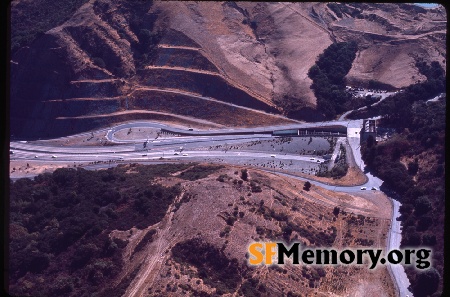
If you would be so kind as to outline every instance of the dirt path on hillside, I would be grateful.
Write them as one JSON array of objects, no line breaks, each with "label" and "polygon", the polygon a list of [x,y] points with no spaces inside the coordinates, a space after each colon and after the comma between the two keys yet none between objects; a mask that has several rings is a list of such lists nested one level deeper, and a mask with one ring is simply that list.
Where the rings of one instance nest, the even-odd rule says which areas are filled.
[{"label": "dirt path on hillside", "polygon": [[201,52],[204,57],[218,69],[220,73],[219,74],[215,73],[212,74],[217,75],[221,77],[227,81],[230,85],[247,93],[261,101],[262,101],[270,106],[276,107],[276,105],[269,99],[257,93],[245,86],[234,80],[229,76],[227,75],[225,71],[221,66],[214,62],[214,61],[207,53],[207,52],[200,48],[199,49],[195,48],[180,46],[176,46],[164,45],[163,48],[175,48],[180,49],[195,50]]},{"label": "dirt path on hillside", "polygon": [[402,35],[400,39],[400,37],[396,35],[390,35],[382,34],[374,32],[366,31],[355,29],[348,28],[347,26],[337,24],[333,24],[333,27],[337,28],[341,28],[346,30],[349,32],[361,34],[371,34],[377,36],[381,38],[385,38],[387,43],[395,41],[407,41],[416,40],[425,37],[429,35],[441,33],[442,34],[447,34],[446,30],[440,30],[428,32],[416,35],[410,35],[408,36]]},{"label": "dirt path on hillside", "polygon": [[142,296],[145,292],[145,289],[152,285],[155,277],[161,266],[166,260],[165,251],[169,249],[171,245],[175,242],[177,237],[173,236],[176,239],[168,240],[169,236],[169,231],[172,225],[171,223],[174,215],[173,209],[175,202],[179,202],[184,193],[181,193],[174,203],[170,205],[163,220],[161,221],[160,228],[157,234],[158,238],[151,244],[147,248],[147,255],[142,266],[141,270],[132,282],[123,296],[128,297]]},{"label": "dirt path on hillside", "polygon": [[[229,77],[221,66],[214,62],[214,61],[202,48],[198,48],[182,46],[162,45],[161,44],[157,47],[163,48],[167,48],[182,49],[198,51],[211,63],[219,70],[219,73],[210,72],[204,71],[199,70],[198,74],[199,73],[209,74],[219,76],[226,80],[230,85],[247,93],[259,100],[271,106],[276,108],[276,105],[269,99],[257,93],[245,86],[241,84]],[[197,72],[197,69],[190,69],[179,67],[168,67],[162,66],[161,68],[171,69],[180,68],[179,70],[191,71],[192,72]],[[159,67],[159,66],[146,66],[149,67]]]},{"label": "dirt path on hillside", "polygon": [[78,83],[100,83],[111,82],[122,81],[122,79],[116,78],[112,78],[110,79],[95,79],[97,80],[91,79],[85,79],[70,81],[71,84]]},{"label": "dirt path on hillside", "polygon": [[149,114],[162,115],[169,116],[189,121],[193,122],[197,122],[203,124],[211,125],[213,127],[223,127],[223,125],[221,125],[211,122],[204,120],[189,117],[185,116],[162,112],[143,110],[127,110],[125,111],[113,112],[113,113],[97,115],[89,115],[73,117],[59,117],[56,119],[77,119],[90,118],[107,117],[126,114],[138,113]]},{"label": "dirt path on hillside", "polygon": [[158,44],[157,48],[166,48],[181,49],[197,51],[199,51],[202,49],[200,48],[184,46],[180,46],[164,44]]},{"label": "dirt path on hillside", "polygon": [[173,70],[190,72],[199,73],[210,75],[212,75],[222,77],[221,75],[216,72],[209,71],[192,68],[181,67],[177,66],[159,66],[149,65],[144,67],[146,68],[144,69],[162,69]]},{"label": "dirt path on hillside", "polygon": [[332,32],[331,32],[325,28],[314,22],[314,21],[307,17],[297,10],[293,8],[288,4],[285,4],[285,7],[289,8],[291,10],[298,15],[299,15],[316,27],[328,34],[331,40],[336,41],[336,39]]},{"label": "dirt path on hillside", "polygon": [[192,92],[183,91],[176,89],[165,89],[154,87],[141,86],[137,86],[129,95],[136,91],[143,90],[162,92],[178,94],[193,97],[204,100],[211,101],[221,104],[224,104],[238,108],[248,110],[252,112],[264,114],[266,116],[271,117],[275,117],[280,118],[286,121],[292,122],[303,123],[303,122],[296,120],[287,118],[287,117],[280,115],[268,113],[261,110],[251,108],[234,104],[228,102],[215,99],[214,98],[204,97],[199,94],[191,93]]}]

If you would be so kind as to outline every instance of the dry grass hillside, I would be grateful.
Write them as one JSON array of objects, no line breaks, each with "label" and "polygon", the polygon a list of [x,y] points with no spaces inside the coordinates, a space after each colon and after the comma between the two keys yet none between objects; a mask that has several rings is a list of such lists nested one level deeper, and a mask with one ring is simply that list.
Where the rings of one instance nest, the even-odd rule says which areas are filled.
[{"label": "dry grass hillside", "polygon": [[[380,193],[376,199],[366,199],[346,194],[339,195],[314,186],[308,191],[301,190],[303,184],[287,178],[283,178],[255,170],[248,170],[248,180],[241,179],[241,168],[226,167],[204,178],[193,181],[179,179],[189,168],[171,177],[157,180],[161,184],[169,187],[181,181],[182,193],[170,207],[162,221],[143,230],[124,231],[113,231],[110,236],[128,241],[123,255],[126,266],[115,282],[120,283],[131,272],[137,269],[136,276],[128,287],[124,296],[233,296],[237,293],[247,296],[315,296],[359,296],[364,292],[365,296],[394,296],[394,289],[386,269],[382,268],[372,271],[358,266],[344,267],[316,267],[304,265],[286,265],[277,267],[249,266],[246,259],[247,245],[254,241],[284,240],[301,242],[305,246],[324,246],[337,248],[362,246],[384,247],[390,220],[390,207],[387,198]],[[334,207],[340,207],[339,215],[333,214]],[[152,234],[150,242],[146,243],[146,235]],[[295,226],[294,230],[289,230],[289,226]]]},{"label": "dry grass hillside", "polygon": [[[126,112],[130,118],[142,119],[144,109],[148,119],[153,119],[152,112],[163,112],[184,116],[183,107],[194,100],[199,110],[213,100],[224,117],[207,119],[220,124],[234,126],[258,126],[269,122],[288,123],[290,119],[272,114],[285,115],[297,110],[298,120],[320,118],[316,109],[316,99],[310,87],[312,82],[307,74],[319,55],[333,42],[356,40],[358,44],[358,52],[347,78],[353,84],[375,80],[400,88],[424,79],[415,66],[416,57],[445,64],[446,14],[444,8],[424,9],[408,4],[376,4],[217,2],[166,1],[162,2],[97,0],[70,2],[64,1],[56,5],[47,0],[33,1],[15,1],[11,8],[12,31],[11,84],[11,108],[12,134],[19,136],[53,136],[93,129],[80,119],[90,114],[88,108],[77,108],[90,98],[114,98],[107,107],[104,100],[96,110],[100,118],[95,127],[107,125],[116,121],[115,114]],[[129,105],[127,97],[144,88],[153,88],[137,104]],[[246,114],[247,121],[233,120],[234,112]],[[174,109],[166,104],[168,99],[178,101],[180,109]],[[49,11],[61,12],[58,17],[49,17]],[[251,112],[240,107],[249,107],[263,112]],[[59,104],[52,104],[50,100],[61,100]],[[152,109],[155,100],[159,109]],[[198,115],[192,114],[191,118],[194,122]]]}]

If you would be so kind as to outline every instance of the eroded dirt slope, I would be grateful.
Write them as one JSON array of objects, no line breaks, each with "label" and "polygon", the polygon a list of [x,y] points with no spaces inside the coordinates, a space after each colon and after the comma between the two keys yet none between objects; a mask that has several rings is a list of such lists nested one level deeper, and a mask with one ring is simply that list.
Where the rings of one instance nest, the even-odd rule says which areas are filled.
[{"label": "eroded dirt slope", "polygon": [[[355,84],[373,79],[400,88],[424,79],[415,66],[416,58],[445,64],[446,14],[444,8],[424,9],[408,4],[372,4],[216,2],[167,1],[163,2],[91,0],[80,7],[66,20],[48,31],[26,46],[14,50],[11,60],[11,108],[12,134],[19,136],[53,136],[93,129],[78,119],[91,113],[80,107],[87,98],[102,98],[102,102],[95,113],[111,121],[97,120],[95,127],[111,124],[118,117],[110,116],[125,111],[136,118],[143,119],[140,110],[166,112],[185,116],[183,106],[194,99],[199,109],[209,104],[211,99],[219,101],[217,110],[221,110],[227,119],[234,118],[228,104],[253,108],[267,112],[249,114],[248,122],[256,126],[272,121],[271,113],[283,115],[293,110],[305,110],[295,114],[314,119],[316,102],[307,73],[319,55],[333,42],[356,40],[358,44],[357,56],[347,77],[350,83]],[[167,92],[165,96],[157,96],[159,110],[152,110],[152,102],[142,97],[140,104],[129,105],[128,95],[141,88],[153,88]],[[20,18],[25,10],[34,8],[30,3],[19,1],[21,5],[13,5],[13,18]],[[175,110],[166,102],[165,97],[173,97],[174,92],[179,94],[180,110]],[[237,126],[243,125],[242,121],[223,122],[218,118],[216,123]],[[105,108],[105,98],[114,98],[111,106]],[[287,119],[278,116],[278,123],[287,123]],[[56,105],[48,100],[63,100]]]}]

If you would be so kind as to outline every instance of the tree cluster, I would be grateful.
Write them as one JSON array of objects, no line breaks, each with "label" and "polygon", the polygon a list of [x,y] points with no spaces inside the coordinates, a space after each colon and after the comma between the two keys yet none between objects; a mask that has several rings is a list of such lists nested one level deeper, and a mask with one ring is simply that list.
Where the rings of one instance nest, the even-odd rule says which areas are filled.
[{"label": "tree cluster", "polygon": [[424,62],[417,62],[416,65],[421,73],[427,77],[426,81],[411,85],[404,89],[404,91],[396,94],[388,99],[381,102],[375,106],[372,106],[368,109],[355,111],[348,115],[347,118],[354,119],[358,119],[379,116],[385,116],[385,120],[387,124],[392,127],[402,129],[410,126],[413,114],[412,109],[415,102],[431,99],[441,93],[445,92],[446,88],[446,77],[444,71],[438,62],[434,61],[430,66]]},{"label": "tree cluster", "polygon": [[[192,164],[164,164],[149,166],[131,164],[131,168],[127,166],[120,166],[106,170],[92,171],[71,168],[57,169],[52,174],[48,173],[37,176],[34,180],[22,179],[10,183],[10,208],[9,269],[10,293],[20,296],[81,296],[101,293],[111,279],[120,272],[123,265],[121,251],[127,243],[119,239],[111,240],[108,235],[111,230],[130,230],[133,226],[142,229],[161,221],[169,206],[182,191],[179,185],[168,187],[149,182],[156,177],[164,177],[198,165]],[[142,242],[143,246],[150,241],[154,231],[149,231]],[[130,169],[135,173],[128,173]]]},{"label": "tree cluster", "polygon": [[58,1],[42,0],[25,3],[17,3],[11,10],[11,53],[13,54],[21,47],[30,45],[35,39],[42,35],[47,31],[67,20],[77,9],[87,2],[87,0],[64,0]]},{"label": "tree cluster", "polygon": [[356,42],[350,42],[332,43],[319,57],[315,65],[310,68],[307,75],[312,79],[313,83],[311,86],[317,99],[317,105],[319,110],[324,114],[327,119],[332,119],[338,114],[344,112],[346,104],[351,98],[351,95],[346,92],[345,87],[345,76],[349,71],[356,56],[357,46]]},{"label": "tree cluster", "polygon": [[193,265],[198,272],[198,276],[202,279],[204,283],[209,285],[215,288],[223,294],[234,292],[238,287],[242,278],[242,272],[236,259],[228,259],[223,251],[208,243],[199,238],[193,238],[176,244],[172,249],[172,253],[175,261],[179,263]]},{"label": "tree cluster", "polygon": [[[433,248],[433,262],[437,272],[442,274],[443,268],[443,229],[445,202],[445,130],[446,126],[445,101],[426,103],[424,101],[410,102],[402,95],[403,100],[395,102],[391,114],[388,114],[386,120],[382,120],[380,125],[397,128],[397,133],[390,139],[381,143],[367,143],[362,146],[362,156],[368,167],[374,174],[384,180],[383,187],[388,191],[392,191],[393,196],[402,202],[400,210],[403,229],[402,247],[428,246]],[[422,296],[423,285],[414,287],[414,295]],[[413,280],[418,272],[414,269],[406,271]],[[404,164],[404,157],[413,160]],[[409,94],[416,88],[412,88],[406,92]]]}]

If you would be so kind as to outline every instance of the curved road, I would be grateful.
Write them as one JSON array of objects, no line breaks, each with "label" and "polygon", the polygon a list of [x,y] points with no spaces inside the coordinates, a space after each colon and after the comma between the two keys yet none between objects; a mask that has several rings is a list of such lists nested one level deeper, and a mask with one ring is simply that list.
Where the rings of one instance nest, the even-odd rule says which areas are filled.
[{"label": "curved road", "polygon": [[[51,162],[108,162],[161,160],[162,156],[166,160],[187,160],[199,161],[215,157],[223,159],[227,163],[234,163],[238,160],[248,158],[267,160],[273,158],[283,160],[293,160],[317,165],[317,160],[324,162],[322,158],[315,157],[312,161],[310,157],[288,154],[281,154],[269,152],[191,150],[199,147],[214,146],[218,144],[231,144],[273,138],[271,132],[276,130],[300,128],[320,128],[339,125],[347,128],[347,138],[357,165],[363,170],[365,166],[359,149],[360,136],[359,131],[363,120],[346,121],[342,120],[317,123],[306,123],[254,128],[202,130],[195,131],[172,127],[164,124],[149,122],[134,122],[118,125],[108,130],[102,129],[106,134],[107,139],[118,144],[114,146],[100,147],[61,147],[38,145],[31,143],[17,141],[9,143],[13,152],[10,159],[39,161],[47,163]],[[138,128],[145,127],[170,131],[174,133],[187,133],[193,136],[163,138],[152,140],[145,139],[139,140],[119,140],[113,134],[121,129]],[[314,184],[333,191],[350,192],[360,192],[364,186],[368,191],[374,187],[378,189],[384,181],[366,172],[367,182],[359,186],[339,186],[329,185],[313,180],[309,180]],[[392,221],[387,243],[386,250],[399,249],[401,240],[401,229],[400,222],[395,219],[399,216],[400,202],[392,200],[393,204]],[[409,282],[402,265],[388,265],[388,269],[395,284],[400,297],[413,296],[408,290]],[[135,142],[140,143],[148,140],[147,150],[136,150]],[[302,180],[307,179],[284,173],[277,172],[277,174],[285,175]],[[230,135],[230,133],[247,133],[246,135]],[[249,136],[248,133],[255,133]]]}]

